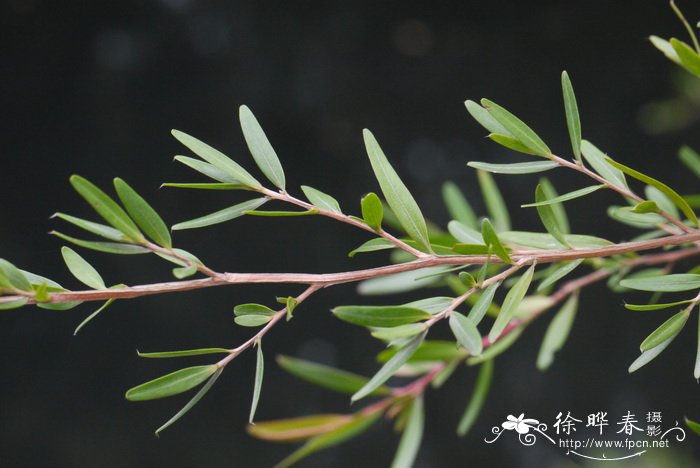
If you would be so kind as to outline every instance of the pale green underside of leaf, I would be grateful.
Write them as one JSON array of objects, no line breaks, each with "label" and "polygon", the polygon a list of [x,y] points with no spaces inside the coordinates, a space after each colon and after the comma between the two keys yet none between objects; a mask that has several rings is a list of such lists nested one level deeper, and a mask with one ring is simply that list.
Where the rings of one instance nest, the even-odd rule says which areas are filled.
[{"label": "pale green underside of leaf", "polygon": [[435,277],[427,277],[423,279],[417,279],[425,276],[444,271],[447,267],[441,266],[437,266],[385,276],[366,280],[359,283],[357,289],[358,293],[362,295],[376,295],[400,293],[422,288],[433,284],[439,279]]},{"label": "pale green underside of leaf", "polygon": [[73,250],[68,247],[62,247],[61,252],[65,263],[70,271],[80,282],[93,289],[106,289],[106,286],[102,278],[96,270],[89,263]]},{"label": "pale green underside of leaf", "polygon": [[662,324],[656,329],[641,343],[640,348],[642,352],[650,350],[664,342],[668,339],[677,335],[684,326],[688,319],[690,310],[682,310],[671,317]]},{"label": "pale green underside of leaf", "polygon": [[689,169],[700,179],[700,155],[694,150],[688,146],[684,144],[680,149],[678,154],[679,158],[683,163]]},{"label": "pale green underside of leaf", "polygon": [[607,212],[609,217],[624,224],[641,229],[648,229],[665,223],[667,221],[661,216],[654,213],[634,213],[632,207],[622,207],[613,205],[608,207]]},{"label": "pale green underside of leaf", "polygon": [[250,152],[259,168],[263,173],[274,185],[282,190],[285,190],[285,175],[280,162],[276,154],[265,133],[259,124],[256,118],[247,106],[244,105],[239,107],[239,119],[244,136]]},{"label": "pale green underside of leaf", "polygon": [[495,342],[509,323],[515,312],[518,306],[523,299],[529,287],[535,268],[534,263],[518,280],[512,288],[508,292],[504,300],[499,313],[489,333],[488,338],[490,342]]},{"label": "pale green underside of leaf", "polygon": [[234,219],[243,215],[250,210],[253,210],[261,206],[269,200],[265,197],[261,197],[243,202],[225,209],[191,220],[179,223],[172,226],[172,230],[181,230],[199,228],[221,223]]},{"label": "pale green underside of leaf", "polygon": [[666,349],[675,338],[678,335],[674,335],[662,343],[655,347],[644,352],[632,363],[628,369],[628,373],[632,373],[650,362],[654,359]]},{"label": "pale green underside of leaf", "polygon": [[463,243],[480,244],[484,243],[483,237],[480,231],[472,228],[456,220],[453,220],[448,223],[448,232],[459,241]]},{"label": "pale green underside of leaf", "polygon": [[235,177],[211,164],[194,158],[178,155],[174,159],[179,162],[210,178],[215,180],[221,183],[239,185],[243,185]]},{"label": "pale green underside of leaf", "polygon": [[419,450],[424,428],[424,418],[425,420],[423,399],[422,395],[415,398],[407,411],[409,412],[407,423],[400,440],[399,445],[391,466],[393,468],[412,468],[417,454]]},{"label": "pale green underside of leaf", "polygon": [[86,220],[62,213],[56,213],[52,216],[59,218],[85,230],[89,232],[113,241],[119,242],[123,242],[128,239],[118,230],[106,225]]},{"label": "pale green underside of leaf", "polygon": [[480,170],[497,174],[524,174],[544,172],[559,167],[558,163],[554,161],[537,161],[521,163],[501,164],[488,163],[475,161],[471,161],[467,165],[478,170]]},{"label": "pale green underside of leaf", "polygon": [[476,303],[472,307],[467,317],[476,325],[478,325],[486,314],[493,300],[496,291],[502,283],[497,282],[490,285],[484,289]]},{"label": "pale green underside of leaf", "polygon": [[487,130],[491,133],[502,134],[513,137],[508,131],[508,130],[491,115],[488,110],[487,110],[479,104],[470,100],[465,101],[465,106],[467,110],[473,118]]},{"label": "pale green underside of leaf", "polygon": [[29,299],[26,297],[23,297],[9,301],[0,302],[0,310],[9,310],[22,307],[28,303]]},{"label": "pale green underside of leaf", "polygon": [[560,309],[552,320],[545,334],[537,358],[537,368],[541,371],[548,369],[553,362],[555,353],[559,351],[565,343],[568,337],[574,321],[578,305],[578,293],[571,295],[564,305]]},{"label": "pale green underside of leaf", "polygon": [[700,274],[670,274],[672,275],[659,276],[647,278],[629,278],[621,281],[620,285],[626,288],[647,291],[674,292],[700,289]]},{"label": "pale green underside of leaf", "polygon": [[336,199],[331,196],[312,187],[302,185],[301,188],[308,200],[315,206],[320,209],[339,214],[343,214],[339,205]]},{"label": "pale green underside of leaf", "polygon": [[582,263],[585,259],[578,259],[570,261],[563,262],[553,271],[538,285],[537,292],[539,292],[543,290],[549,286],[555,283],[570,273]]},{"label": "pale green underside of leaf", "polygon": [[478,222],[477,217],[468,201],[462,192],[454,182],[448,181],[442,185],[442,196],[451,218],[473,229],[478,228]]},{"label": "pale green underside of leaf", "polygon": [[548,198],[541,183],[536,186],[536,192],[535,196],[536,202],[536,208],[539,216],[546,230],[564,247],[571,248],[566,239],[563,232],[565,228],[561,226],[559,221],[560,217],[558,217],[554,207],[557,205],[547,204]]},{"label": "pale green underside of leaf", "polygon": [[477,171],[478,180],[487,210],[489,217],[492,221],[497,232],[510,230],[511,223],[508,209],[499,189],[490,173],[482,171]]},{"label": "pale green underside of leaf", "polygon": [[511,135],[532,151],[538,155],[546,157],[551,155],[551,151],[540,137],[528,126],[524,122],[501,106],[487,99],[482,99],[481,104],[508,132]]},{"label": "pale green underside of leaf", "polygon": [[163,376],[135,387],[126,392],[126,399],[132,401],[137,401],[157,399],[174,395],[187,391],[198,385],[208,378],[218,370],[218,366],[214,365],[204,365],[185,368]]},{"label": "pale green underside of leaf", "polygon": [[652,35],[648,38],[654,46],[660,51],[669,59],[679,65],[681,64],[680,58],[677,53],[673,47],[668,41],[657,36]]},{"label": "pale green underside of leaf", "polygon": [[465,348],[472,356],[476,356],[480,355],[483,349],[482,338],[475,323],[467,317],[454,311],[450,316],[449,321],[449,325],[453,333],[459,344]]},{"label": "pale green underside of leaf", "polygon": [[581,160],[581,153],[580,149],[581,143],[581,125],[577,102],[571,81],[566,71],[562,72],[561,80],[567,127],[569,132],[573,153],[577,160]]},{"label": "pale green underside of leaf", "polygon": [[[503,242],[524,247],[530,247],[539,249],[552,250],[561,249],[561,245],[550,234],[519,231],[500,232],[499,237]],[[568,234],[563,236],[571,247],[583,249],[598,248],[613,245],[613,243],[604,239],[592,236],[573,234]]]},{"label": "pale green underside of leaf", "polygon": [[609,164],[604,153],[587,140],[582,140],[581,147],[582,154],[587,163],[592,167],[592,169],[608,182],[617,187],[628,190],[628,186],[623,173],[619,170]]},{"label": "pale green underside of leaf", "polygon": [[255,373],[253,394],[248,422],[252,424],[256,413],[262,388],[264,372],[264,358],[261,346],[261,341],[258,341],[257,345],[256,362],[256,369]]}]

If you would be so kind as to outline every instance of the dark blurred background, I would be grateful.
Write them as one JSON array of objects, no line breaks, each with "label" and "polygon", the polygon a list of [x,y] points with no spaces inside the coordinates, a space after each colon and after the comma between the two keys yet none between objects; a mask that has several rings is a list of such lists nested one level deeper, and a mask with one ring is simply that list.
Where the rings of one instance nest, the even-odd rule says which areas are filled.
[{"label": "dark blurred background", "polygon": [[[646,39],[649,34],[686,37],[665,1],[256,2],[178,0],[66,2],[16,0],[1,2],[0,154],[0,255],[25,269],[56,279],[67,287],[81,288],[64,267],[59,254],[61,242],[45,234],[52,229],[76,232],[48,216],[58,210],[95,219],[89,208],[71,189],[66,178],[76,172],[107,188],[114,176],[124,177],[153,204],[170,224],[230,206],[242,196],[231,192],[199,193],[158,188],[161,182],[202,180],[171,160],[174,154],[189,154],[168,133],[174,127],[202,138],[253,170],[237,121],[237,107],[245,103],[254,111],[285,164],[290,191],[305,183],[335,195],[347,212],[359,213],[359,196],[378,188],[363,150],[361,128],[371,128],[418,201],[433,220],[443,225],[449,220],[440,198],[440,184],[450,178],[459,184],[481,215],[485,212],[468,160],[511,161],[523,159],[484,140],[484,132],[466,113],[462,101],[487,96],[524,118],[562,155],[569,152],[559,84],[560,71],[568,69],[576,89],[585,136],[620,160],[674,184],[682,193],[697,192],[696,181],[674,158],[680,143],[697,144],[697,90]],[[0,465],[28,467],[271,466],[293,448],[257,441],[245,434],[254,368],[252,352],[232,363],[207,397],[179,423],[156,438],[152,431],[184,405],[187,395],[138,405],[123,398],[125,389],[175,369],[209,360],[143,361],[134,352],[237,345],[252,331],[233,326],[231,306],[245,302],[274,303],[274,296],[299,293],[300,287],[241,286],[118,302],[74,338],[71,331],[94,308],[90,304],[64,313],[25,308],[0,315]],[[474,369],[460,371],[441,390],[428,393],[426,433],[416,466],[574,466],[578,462],[541,443],[528,449],[506,437],[491,446],[482,441],[506,415],[524,413],[551,424],[559,410],[579,416],[607,410],[612,423],[627,412],[663,411],[665,427],[686,416],[699,420],[698,386],[692,377],[695,340],[694,321],[660,358],[632,376],[626,373],[642,339],[662,321],[663,313],[632,313],[622,308],[622,300],[643,301],[643,295],[614,296],[600,286],[585,293],[571,338],[548,373],[535,370],[535,357],[549,318],[536,322],[497,364],[493,391],[471,436],[461,440],[453,432],[473,386]],[[329,272],[379,265],[388,259],[382,252],[349,260],[345,254],[368,236],[323,218],[276,219],[256,218],[175,234],[175,241],[219,270]],[[319,293],[301,307],[292,323],[275,328],[265,341],[267,369],[258,420],[350,410],[347,398],[305,384],[279,371],[272,358],[279,353],[300,356],[370,375],[378,368],[372,357],[381,347],[361,329],[337,322],[328,311],[333,305],[362,302],[350,285]],[[386,466],[399,439],[384,422],[359,439],[314,456],[301,466]],[[156,258],[120,257],[81,250],[111,284],[168,281],[171,268]],[[635,230],[610,223],[603,208],[616,197],[599,192],[588,199],[567,204],[575,231],[620,240],[635,236]],[[628,466],[690,466],[700,444],[692,434],[677,450],[658,450]],[[496,180],[513,207],[532,199],[537,177],[501,176]],[[588,181],[564,172],[551,175],[560,192],[587,185]],[[513,209],[514,225],[520,229],[541,230],[532,211]],[[690,19],[700,18],[698,2],[681,1]]]}]

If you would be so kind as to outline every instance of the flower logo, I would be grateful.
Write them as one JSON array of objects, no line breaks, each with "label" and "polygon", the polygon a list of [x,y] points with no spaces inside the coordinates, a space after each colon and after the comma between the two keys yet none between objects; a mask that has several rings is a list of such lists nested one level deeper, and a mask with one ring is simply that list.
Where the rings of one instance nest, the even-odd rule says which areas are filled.
[{"label": "flower logo", "polygon": [[521,413],[517,418],[512,415],[507,415],[507,421],[503,422],[502,425],[503,429],[508,430],[515,430],[520,434],[527,434],[531,428],[536,428],[540,421],[533,419],[524,419],[524,413]]}]

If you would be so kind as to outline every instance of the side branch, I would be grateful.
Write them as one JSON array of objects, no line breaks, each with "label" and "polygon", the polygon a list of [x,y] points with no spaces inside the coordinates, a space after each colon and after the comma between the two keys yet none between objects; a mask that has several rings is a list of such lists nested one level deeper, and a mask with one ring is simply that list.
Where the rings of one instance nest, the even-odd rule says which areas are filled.
[{"label": "side branch", "polygon": [[[290,273],[221,273],[209,278],[202,279],[141,285],[120,289],[114,289],[60,292],[50,294],[50,302],[57,303],[80,301],[94,301],[112,299],[127,299],[150,295],[192,290],[224,285],[260,283],[269,284],[303,284],[324,287],[355,282],[382,276],[436,266],[463,265],[473,265],[487,263],[502,263],[498,258],[486,256],[455,255],[453,256],[432,256],[421,258],[405,263],[347,272],[320,274]],[[690,233],[643,241],[622,243],[595,249],[585,249],[515,252],[510,256],[518,265],[527,265],[536,262],[540,264],[585,258],[596,258],[643,251],[669,246],[691,243],[700,240],[700,232]],[[656,254],[667,263],[700,254],[700,247],[692,247],[679,251]],[[645,257],[629,260],[632,265],[645,264],[656,256],[650,255]],[[0,303],[16,300],[18,296],[0,297]],[[37,303],[33,299],[28,303]]]}]

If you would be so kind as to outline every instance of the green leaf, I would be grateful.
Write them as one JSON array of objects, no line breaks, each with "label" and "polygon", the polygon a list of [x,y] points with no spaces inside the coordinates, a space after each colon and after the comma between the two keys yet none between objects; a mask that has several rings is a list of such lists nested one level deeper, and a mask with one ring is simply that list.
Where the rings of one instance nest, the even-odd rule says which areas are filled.
[{"label": "green leaf", "polygon": [[568,337],[573,324],[578,306],[578,293],[573,293],[552,320],[545,334],[537,358],[537,368],[541,371],[548,369],[553,362],[555,353],[559,351],[565,343]]},{"label": "green leaf", "polygon": [[173,424],[183,416],[203,398],[205,394],[209,391],[223,371],[223,368],[218,368],[202,387],[183,408],[164,424],[155,431],[156,436],[158,434]]},{"label": "green leaf", "polygon": [[237,325],[247,327],[258,327],[264,325],[268,323],[272,320],[272,316],[262,315],[243,315],[234,317],[234,321]]},{"label": "green leaf", "polygon": [[688,146],[685,145],[680,148],[678,156],[687,168],[691,170],[696,176],[700,178],[700,155],[694,150]]},{"label": "green leaf", "polygon": [[68,247],[63,246],[61,250],[63,258],[70,272],[81,282],[91,288],[96,289],[106,289],[106,286],[103,280],[97,271],[90,264],[74,251]]},{"label": "green leaf", "polygon": [[649,38],[653,45],[660,51],[669,59],[679,65],[681,64],[680,58],[677,53],[673,47],[668,41],[657,36],[652,35]]},{"label": "green leaf", "polygon": [[577,103],[572,84],[567,72],[563,71],[561,76],[561,80],[565,110],[567,125],[570,137],[573,153],[577,160],[581,161],[581,125]]},{"label": "green leaf", "polygon": [[505,231],[509,230],[511,225],[509,213],[500,191],[497,186],[492,176],[487,172],[481,171],[477,171],[478,180],[487,210],[489,215],[492,220],[497,231]]},{"label": "green leaf", "polygon": [[696,215],[685,200],[681,196],[668,186],[661,182],[613,160],[611,158],[607,158],[607,162],[616,168],[636,179],[654,187],[660,191],[665,195],[694,223],[700,227],[700,223]]},{"label": "green leaf", "polygon": [[249,187],[240,184],[228,183],[163,183],[162,187],[182,188],[186,189],[205,190],[249,190]]},{"label": "green leaf", "polygon": [[120,231],[109,226],[89,221],[62,213],[56,213],[51,217],[57,217],[83,229],[89,232],[113,241],[122,242],[126,241],[127,239]]},{"label": "green leaf", "polygon": [[511,135],[522,143],[528,148],[538,155],[548,157],[551,155],[551,151],[536,133],[522,121],[505,109],[493,102],[487,99],[481,99],[482,106],[488,110],[491,116],[493,116]]},{"label": "green leaf", "polygon": [[0,310],[9,310],[22,307],[22,306],[26,305],[30,298],[24,297],[7,301],[5,300],[0,300]]},{"label": "green leaf", "polygon": [[461,418],[457,427],[457,434],[461,437],[465,436],[473,426],[477,419],[483,407],[485,401],[488,395],[493,377],[493,360],[487,360],[481,366],[476,381],[474,389],[464,413]]},{"label": "green leaf", "polygon": [[696,380],[700,379],[700,314],[698,318],[698,319],[697,346],[697,350],[695,363],[694,370],[694,377]]},{"label": "green leaf", "polygon": [[248,215],[266,217],[292,217],[312,215],[318,214],[318,210],[314,209],[303,211],[261,211],[249,210],[244,212],[244,214]]},{"label": "green leaf", "polygon": [[252,401],[249,416],[249,423],[252,424],[253,422],[262,388],[264,369],[264,359],[260,341],[257,342],[256,365],[256,369],[254,381],[254,387]]},{"label": "green leaf", "polygon": [[431,251],[426,222],[416,202],[387,159],[375,138],[369,130],[365,129],[363,135],[367,152],[375,175],[379,183],[387,202],[409,236],[419,243],[424,250]]},{"label": "green leaf", "polygon": [[182,393],[195,387],[207,379],[220,368],[214,364],[184,368],[140,385],[132,388],[126,392],[126,399],[130,401],[140,401],[157,399]]},{"label": "green leaf", "polygon": [[690,308],[679,312],[674,315],[667,320],[655,330],[641,343],[640,348],[642,352],[647,351],[659,345],[668,339],[676,336],[686,323],[690,313]]},{"label": "green leaf", "polygon": [[435,267],[423,268],[418,270],[399,273],[370,279],[360,282],[357,288],[358,293],[362,295],[379,295],[400,293],[422,288],[433,284],[440,279],[430,275],[444,271],[447,267],[441,266]]},{"label": "green leaf", "polygon": [[325,193],[311,187],[302,185],[301,188],[303,192],[309,201],[318,208],[324,210],[339,214],[342,214],[339,204],[335,198]]},{"label": "green leaf", "polygon": [[498,341],[489,345],[480,356],[471,357],[467,359],[466,363],[470,366],[480,364],[493,359],[504,352],[517,341],[523,331],[522,326],[511,331],[505,336],[498,339]]},{"label": "green leaf", "polygon": [[156,211],[131,187],[123,180],[119,178],[114,178],[114,186],[121,201],[129,215],[136,223],[140,229],[156,243],[162,247],[171,248],[172,242],[168,228]]},{"label": "green leaf", "polygon": [[492,249],[485,245],[479,244],[463,244],[455,244],[452,249],[456,253],[462,255],[487,255],[491,253]]},{"label": "green leaf", "polygon": [[627,182],[623,173],[611,165],[606,159],[606,155],[591,143],[586,140],[582,140],[581,145],[581,151],[584,158],[593,169],[597,173],[608,182],[617,187],[628,190]]},{"label": "green leaf", "polygon": [[238,305],[234,307],[234,313],[236,316],[253,315],[258,315],[273,316],[276,312],[270,308],[266,306],[259,304],[250,303]]},{"label": "green leaf", "polygon": [[79,246],[93,250],[109,253],[118,254],[128,254],[126,255],[136,254],[151,253],[150,249],[137,245],[119,243],[87,241],[68,236],[57,231],[51,231],[50,234]]},{"label": "green leaf", "polygon": [[175,160],[197,171],[210,178],[222,183],[238,185],[242,183],[230,174],[209,163],[193,158],[185,156],[175,156]]},{"label": "green leaf", "polygon": [[349,323],[362,326],[381,327],[391,327],[416,322],[430,318],[430,314],[421,309],[402,306],[340,306],[332,309],[333,314],[338,318]]},{"label": "green leaf", "polygon": [[247,106],[243,105],[239,109],[239,119],[244,136],[250,152],[258,166],[266,177],[277,187],[283,191],[285,190],[285,175],[280,162],[275,152],[266,135],[253,114]]},{"label": "green leaf", "polygon": [[[348,394],[353,394],[363,387],[368,381],[368,379],[359,375],[302,359],[281,355],[276,358],[279,366],[289,373],[301,379],[311,383],[336,392]],[[379,386],[373,391],[372,395],[377,396],[386,395],[390,393],[390,388],[383,386]]]},{"label": "green leaf", "polygon": [[93,209],[111,225],[125,235],[128,239],[141,244],[145,239],[134,222],[120,206],[100,189],[84,178],[77,175],[70,176],[70,183],[79,194],[91,205]]},{"label": "green leaf", "polygon": [[7,287],[20,291],[33,292],[32,286],[29,280],[23,272],[14,265],[8,261],[0,258],[0,288]]},{"label": "green leaf", "polygon": [[675,38],[671,38],[669,42],[678,56],[680,61],[680,65],[688,71],[697,77],[700,77],[700,57],[696,51],[692,49],[689,45]]},{"label": "green leaf", "polygon": [[380,418],[382,412],[377,412],[367,415],[360,413],[349,422],[330,432],[316,436],[309,440],[300,448],[291,454],[279,463],[275,468],[287,468],[304,458],[322,449],[341,443],[358,435],[366,430]]},{"label": "green leaf", "polygon": [[608,207],[607,213],[611,218],[624,224],[643,229],[646,229],[660,225],[666,222],[664,218],[657,214],[653,213],[634,213],[632,207],[621,207],[613,205]]},{"label": "green leaf", "polygon": [[175,268],[172,271],[174,277],[178,279],[183,279],[191,276],[197,273],[198,269],[197,270],[197,265],[191,265]]},{"label": "green leaf", "polygon": [[176,130],[170,131],[174,137],[193,152],[209,163],[230,176],[234,180],[221,181],[224,182],[237,182],[255,189],[262,189],[262,185],[243,168],[224,154],[205,143],[183,132]]},{"label": "green leaf", "polygon": [[43,283],[37,286],[32,285],[35,292],[35,298],[34,298],[36,302],[46,302],[50,301],[50,297],[48,291],[48,286]]},{"label": "green leaf", "polygon": [[564,246],[570,248],[564,236],[564,234],[552,206],[548,204],[543,204],[541,203],[547,201],[547,198],[541,184],[538,184],[535,192],[535,197],[537,204],[536,208],[539,216],[546,230],[560,243]]},{"label": "green leaf", "polygon": [[[550,206],[562,233],[566,235],[570,233],[570,226],[568,218],[562,202],[555,202],[557,203],[550,204]],[[550,199],[557,198],[559,195],[551,182],[546,177],[542,177],[539,181],[546,199]]]},{"label": "green leaf", "polygon": [[375,193],[371,192],[361,199],[361,204],[362,218],[367,225],[376,230],[380,230],[384,214],[383,206],[380,199]]},{"label": "green leaf", "polygon": [[[445,361],[464,357],[465,353],[463,349],[456,347],[454,341],[432,340],[427,340],[422,343],[410,358],[408,362],[415,363]],[[398,354],[397,348],[391,348],[380,352],[377,356],[377,361],[385,363]]]},{"label": "green leaf", "polygon": [[247,432],[254,437],[265,440],[277,442],[289,442],[307,439],[320,434],[326,433],[345,425],[352,420],[352,416],[341,414],[320,414],[314,415],[292,418],[260,422],[247,426]]},{"label": "green leaf", "polygon": [[391,466],[393,468],[412,468],[419,449],[424,430],[424,418],[425,420],[423,399],[422,395],[415,398],[406,411],[408,411],[408,419]]},{"label": "green leaf", "polygon": [[427,333],[427,330],[413,338],[390,359],[379,370],[362,388],[352,395],[351,400],[353,402],[363,398],[373,393],[376,389],[382,385],[391,377],[396,373],[401,366],[407,362],[416,351],[423,341]]},{"label": "green leaf", "polygon": [[537,288],[537,293],[542,291],[549,286],[553,284],[570,273],[582,263],[585,259],[577,259],[571,261],[563,262],[553,271],[539,284]]},{"label": "green leaf", "polygon": [[629,310],[638,311],[647,311],[660,310],[690,303],[695,302],[693,298],[689,300],[687,300],[669,303],[661,303],[644,305],[624,304],[625,308]]},{"label": "green leaf", "polygon": [[650,362],[654,359],[666,349],[675,338],[678,335],[674,335],[666,340],[655,347],[643,352],[630,366],[628,369],[628,373],[632,373]]},{"label": "green leaf", "polygon": [[542,172],[550,170],[559,167],[559,163],[552,161],[538,161],[521,163],[501,164],[495,164],[475,161],[467,162],[467,166],[480,170],[492,173],[501,174],[526,174]]},{"label": "green leaf", "polygon": [[521,205],[524,208],[531,207],[544,206],[559,203],[577,198],[582,197],[596,191],[607,187],[604,185],[595,185],[582,188],[565,194],[554,198],[548,199],[534,203]]},{"label": "green leaf", "polygon": [[[507,232],[501,232],[499,235],[500,239],[504,242],[525,247],[530,247],[540,249],[552,250],[561,248],[560,243],[553,238],[550,234],[521,231],[511,231]],[[563,236],[568,244],[575,248],[598,248],[613,245],[610,241],[596,237],[583,235],[568,234]]]},{"label": "green leaf", "polygon": [[391,342],[395,340],[414,336],[423,331],[428,327],[423,323],[412,323],[393,327],[371,328],[371,335],[375,338]]},{"label": "green leaf", "polygon": [[73,335],[75,336],[85,325],[91,321],[98,315],[115,301],[115,299],[109,299],[103,303],[103,305],[96,310],[82,321],[75,329]]},{"label": "green leaf", "polygon": [[501,284],[500,282],[495,282],[484,289],[476,303],[472,307],[467,317],[474,325],[478,325],[486,314],[493,300],[496,291]]},{"label": "green leaf", "polygon": [[620,285],[626,288],[648,291],[675,292],[700,289],[700,274],[672,274],[668,275],[647,278],[643,278],[625,279],[620,282]]},{"label": "green leaf", "polygon": [[174,230],[179,230],[199,228],[217,224],[234,219],[243,215],[250,210],[253,210],[261,206],[269,200],[265,197],[261,197],[243,202],[225,209],[191,220],[179,223],[171,227]]},{"label": "green leaf", "polygon": [[485,243],[492,248],[494,254],[507,263],[512,264],[513,262],[506,249],[501,242],[494,228],[487,217],[482,220],[482,228],[481,232]]},{"label": "green leaf", "polygon": [[363,253],[384,250],[392,249],[396,248],[396,245],[390,241],[384,238],[375,238],[368,241],[364,243],[352,251],[347,254],[350,258],[354,257],[358,253]]},{"label": "green leaf", "polygon": [[483,238],[480,231],[467,226],[458,221],[453,220],[448,223],[448,232],[461,243],[478,244],[483,244]]},{"label": "green leaf", "polygon": [[661,210],[657,204],[653,201],[644,201],[637,204],[632,208],[631,212],[639,214],[656,213],[661,213]]},{"label": "green leaf", "polygon": [[685,419],[685,423],[687,427],[695,433],[699,435],[700,435],[700,423],[691,420],[686,417]]},{"label": "green leaf", "polygon": [[470,204],[456,184],[451,181],[446,181],[442,187],[442,196],[445,204],[452,219],[457,221],[473,229],[475,229],[478,225],[478,220]]},{"label": "green leaf", "polygon": [[488,135],[488,138],[497,143],[505,147],[514,151],[519,152],[530,155],[538,155],[538,153],[527,146],[519,140],[515,138],[508,135],[497,133],[492,133]]},{"label": "green leaf", "polygon": [[449,297],[438,296],[440,297],[432,297],[418,300],[403,304],[403,306],[416,308],[421,309],[431,314],[435,314],[440,312],[449,306],[455,298]]},{"label": "green leaf", "polygon": [[475,120],[491,133],[502,134],[508,136],[512,136],[505,127],[494,118],[488,110],[475,102],[470,100],[466,100],[465,105],[466,109]]},{"label": "green leaf", "polygon": [[534,263],[518,280],[512,288],[508,292],[504,300],[499,313],[489,333],[488,338],[491,343],[496,341],[508,324],[513,316],[515,311],[520,303],[523,299],[529,287],[536,266]]},{"label": "green leaf", "polygon": [[467,317],[456,312],[451,312],[449,320],[449,325],[455,337],[461,346],[463,346],[471,355],[476,356],[481,354],[483,349],[482,338],[474,322],[473,322]]},{"label": "green leaf", "polygon": [[193,356],[212,354],[229,354],[230,350],[223,348],[202,348],[200,349],[194,349],[174,351],[158,352],[153,352],[145,353],[137,352],[137,356],[144,358],[171,358]]},{"label": "green leaf", "polygon": [[678,210],[675,204],[665,195],[661,191],[654,187],[650,186],[645,186],[645,194],[648,199],[652,201],[661,209],[665,211],[675,218],[678,218],[680,215]]}]

